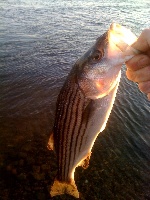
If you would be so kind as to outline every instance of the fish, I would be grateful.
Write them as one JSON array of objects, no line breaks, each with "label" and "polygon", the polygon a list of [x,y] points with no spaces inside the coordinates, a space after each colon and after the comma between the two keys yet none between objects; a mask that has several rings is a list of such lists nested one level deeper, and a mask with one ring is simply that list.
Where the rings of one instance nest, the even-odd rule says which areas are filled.
[{"label": "fish", "polygon": [[[58,170],[56,177],[50,190],[50,194],[52,197],[57,195],[68,194],[73,196],[79,199],[79,192],[75,183],[74,176],[76,167],[81,166],[86,169],[89,165],[90,158],[93,146],[98,134],[104,130],[115,100],[116,95],[121,75],[121,67],[124,62],[128,60],[136,54],[136,50],[131,47],[131,44],[135,42],[137,38],[132,32],[119,24],[113,23],[110,26],[107,32],[103,33],[100,37],[98,37],[94,45],[82,56],[75,63],[66,79],[65,83],[59,93],[56,105],[56,109],[55,120],[53,128],[53,132],[50,136],[48,144],[48,149],[56,151]],[[126,41],[129,37],[131,41]]]}]

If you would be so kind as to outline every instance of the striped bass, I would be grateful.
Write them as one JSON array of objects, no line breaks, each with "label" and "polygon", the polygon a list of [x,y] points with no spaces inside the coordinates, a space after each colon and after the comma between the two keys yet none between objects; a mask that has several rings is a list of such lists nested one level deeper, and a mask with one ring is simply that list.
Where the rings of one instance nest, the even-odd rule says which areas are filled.
[{"label": "striped bass", "polygon": [[[72,195],[77,198],[79,198],[79,193],[74,180],[74,174],[76,166],[81,166],[84,168],[88,167],[93,145],[99,133],[103,131],[106,125],[109,116],[113,106],[121,74],[121,67],[124,62],[130,59],[133,55],[137,53],[130,45],[137,40],[136,39],[135,35],[127,29],[117,24],[113,23],[110,27],[109,30],[97,39],[95,44],[76,62],[66,80],[60,92],[57,100],[55,120],[53,130],[49,140],[48,147],[51,150],[55,150],[57,156],[58,172],[50,191],[51,196],[60,195],[65,193]],[[132,40],[129,45],[125,38],[129,38]]]}]

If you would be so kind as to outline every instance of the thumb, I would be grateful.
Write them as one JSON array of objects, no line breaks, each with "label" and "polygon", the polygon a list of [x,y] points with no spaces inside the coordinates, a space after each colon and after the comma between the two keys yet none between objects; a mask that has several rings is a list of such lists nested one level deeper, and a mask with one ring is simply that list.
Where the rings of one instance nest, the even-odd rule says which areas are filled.
[{"label": "thumb", "polygon": [[143,30],[141,34],[135,43],[133,43],[132,47],[140,51],[149,55],[150,57],[150,29],[147,29]]}]

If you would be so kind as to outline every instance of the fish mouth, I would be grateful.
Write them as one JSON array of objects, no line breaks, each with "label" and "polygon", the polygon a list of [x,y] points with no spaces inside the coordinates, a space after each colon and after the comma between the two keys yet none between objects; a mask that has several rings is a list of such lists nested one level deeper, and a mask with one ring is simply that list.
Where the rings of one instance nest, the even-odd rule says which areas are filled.
[{"label": "fish mouth", "polygon": [[117,47],[123,52],[127,49],[127,47],[132,45],[135,41],[136,43],[137,37],[129,30],[131,29],[124,28],[126,27],[120,25],[116,23],[112,23],[110,26],[108,33],[108,37],[109,43],[113,43]]}]

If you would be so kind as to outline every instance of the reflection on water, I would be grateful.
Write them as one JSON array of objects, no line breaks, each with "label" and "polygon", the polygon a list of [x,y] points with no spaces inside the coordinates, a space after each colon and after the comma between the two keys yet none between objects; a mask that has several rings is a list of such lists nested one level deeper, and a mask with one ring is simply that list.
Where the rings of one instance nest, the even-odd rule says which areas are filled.
[{"label": "reflection on water", "polygon": [[[125,2],[119,1],[105,1],[100,2],[94,1],[48,1],[20,1],[16,0],[8,1],[1,1],[0,5],[2,22],[0,40],[1,47],[0,54],[0,164],[1,168],[0,195],[1,199],[41,199],[50,199],[48,190],[56,173],[56,161],[55,154],[47,150],[46,145],[53,125],[56,99],[62,85],[73,64],[92,44],[96,38],[104,32],[113,21],[126,25],[130,28],[138,35],[144,27],[149,27],[149,1],[129,1]],[[90,199],[94,200],[107,199],[138,199],[142,200],[150,198],[150,129],[149,117],[150,105],[145,96],[137,90],[137,86],[125,78],[125,65],[122,70],[122,77],[116,99],[115,104],[105,131],[98,137],[93,149],[89,168],[85,170],[78,168],[75,174],[75,178],[78,188],[81,193],[81,199]],[[65,196],[52,198],[55,199],[74,199],[71,197]]]}]

